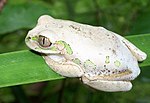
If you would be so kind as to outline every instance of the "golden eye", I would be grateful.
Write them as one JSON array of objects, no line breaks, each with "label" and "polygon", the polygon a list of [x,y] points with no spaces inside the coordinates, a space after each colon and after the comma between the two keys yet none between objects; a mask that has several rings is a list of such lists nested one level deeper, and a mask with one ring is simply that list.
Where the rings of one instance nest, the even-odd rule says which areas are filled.
[{"label": "golden eye", "polygon": [[39,35],[38,42],[41,47],[50,47],[52,44],[49,39],[50,38],[44,37],[46,36]]}]

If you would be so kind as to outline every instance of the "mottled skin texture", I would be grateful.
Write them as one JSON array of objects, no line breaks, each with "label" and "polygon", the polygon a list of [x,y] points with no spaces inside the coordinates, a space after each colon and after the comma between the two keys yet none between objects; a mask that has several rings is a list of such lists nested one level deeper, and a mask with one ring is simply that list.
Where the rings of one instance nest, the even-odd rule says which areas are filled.
[{"label": "mottled skin texture", "polygon": [[28,47],[38,52],[42,53],[43,56],[47,64],[56,72],[63,76],[68,77],[78,77],[86,84],[94,88],[99,90],[111,92],[120,91],[127,91],[131,89],[132,85],[130,81],[135,79],[140,73],[140,70],[138,65],[138,61],[142,61],[146,59],[146,54],[140,50],[124,38],[115,33],[109,31],[102,27],[97,27],[78,23],[70,21],[64,20],[55,19],[49,16],[45,15],[39,18],[37,26],[30,31],[29,32],[25,40]]}]

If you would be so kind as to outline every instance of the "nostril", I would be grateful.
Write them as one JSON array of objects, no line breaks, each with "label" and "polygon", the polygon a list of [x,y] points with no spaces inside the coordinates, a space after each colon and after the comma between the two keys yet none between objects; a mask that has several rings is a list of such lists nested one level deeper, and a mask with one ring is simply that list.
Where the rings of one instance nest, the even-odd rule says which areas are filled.
[{"label": "nostril", "polygon": [[25,40],[28,40],[32,38],[29,36],[25,38],[27,39]]}]

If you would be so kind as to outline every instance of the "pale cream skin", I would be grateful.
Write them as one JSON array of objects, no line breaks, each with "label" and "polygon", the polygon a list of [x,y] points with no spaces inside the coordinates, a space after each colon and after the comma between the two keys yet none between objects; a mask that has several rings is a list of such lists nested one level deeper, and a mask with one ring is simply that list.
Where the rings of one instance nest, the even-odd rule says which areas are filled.
[{"label": "pale cream skin", "polygon": [[109,92],[125,91],[129,91],[132,87],[131,80],[133,80],[140,74],[140,70],[138,65],[138,61],[142,61],[146,59],[146,54],[140,50],[127,40],[117,34],[107,30],[102,27],[97,27],[78,23],[71,21],[55,19],[47,15],[45,15],[40,17],[38,21],[37,26],[30,31],[29,32],[25,40],[28,47],[36,51],[41,53],[44,58],[46,62],[54,71],[63,76],[68,77],[80,77],[83,83],[88,85],[96,89]]}]

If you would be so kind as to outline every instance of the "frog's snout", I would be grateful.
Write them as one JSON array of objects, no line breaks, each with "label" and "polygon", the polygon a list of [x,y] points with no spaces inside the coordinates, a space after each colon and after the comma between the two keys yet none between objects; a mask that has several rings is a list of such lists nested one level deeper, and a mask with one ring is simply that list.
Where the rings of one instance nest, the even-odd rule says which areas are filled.
[{"label": "frog's snout", "polygon": [[33,38],[27,35],[25,39],[25,42],[28,47],[32,49],[34,49],[36,45],[33,41],[32,39]]}]

